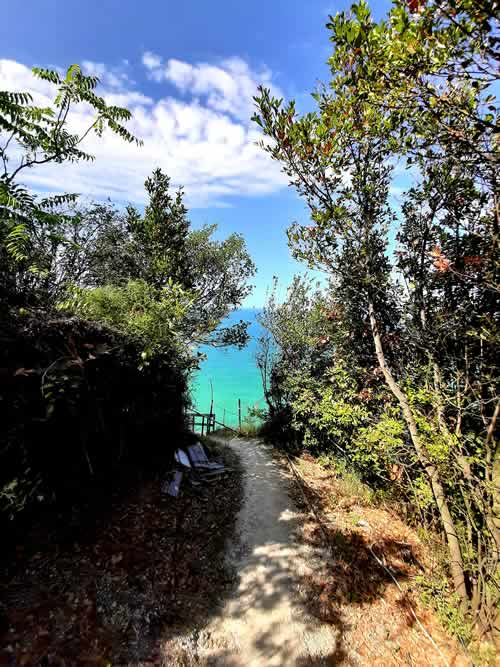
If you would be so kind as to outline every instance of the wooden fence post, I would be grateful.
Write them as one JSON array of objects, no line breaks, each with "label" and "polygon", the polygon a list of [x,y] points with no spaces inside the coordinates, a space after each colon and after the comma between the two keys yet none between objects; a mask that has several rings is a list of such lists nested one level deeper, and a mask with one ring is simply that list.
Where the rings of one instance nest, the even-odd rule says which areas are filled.
[{"label": "wooden fence post", "polygon": [[214,395],[212,379],[210,379],[211,398],[210,407],[210,415],[214,414],[213,413]]},{"label": "wooden fence post", "polygon": [[238,399],[238,413],[239,427],[240,432],[241,430],[241,399]]}]

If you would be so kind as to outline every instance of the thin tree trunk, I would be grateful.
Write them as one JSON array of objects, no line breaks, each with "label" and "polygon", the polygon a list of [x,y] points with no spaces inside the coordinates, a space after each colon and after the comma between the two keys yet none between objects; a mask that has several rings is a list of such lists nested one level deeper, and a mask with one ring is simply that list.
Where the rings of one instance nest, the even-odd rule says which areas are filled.
[{"label": "thin tree trunk", "polygon": [[374,306],[370,299],[369,304],[369,316],[378,363],[388,386],[398,401],[408,428],[413,445],[420,461],[430,481],[444,530],[451,560],[450,567],[455,589],[459,593],[464,610],[468,604],[468,596],[465,581],[462,555],[455,525],[449,509],[444,490],[436,466],[431,462],[419,436],[415,418],[408,400],[395,379],[386,361],[380,334],[378,329]]},{"label": "thin tree trunk", "polygon": [[496,552],[495,556],[497,560],[500,558],[500,450],[497,446],[495,439],[496,424],[500,413],[500,401],[497,401],[495,409],[487,429],[487,434],[485,442],[486,446],[486,454],[487,472],[488,478],[491,483],[492,493],[492,502],[491,509],[486,515],[486,519],[488,527],[493,537],[496,547]]},{"label": "thin tree trunk", "polygon": [[457,437],[461,436],[462,418],[462,396],[461,392],[460,387],[461,378],[459,370],[457,368],[456,377],[456,396],[457,412],[455,430],[455,434]]},{"label": "thin tree trunk", "polygon": [[434,382],[434,392],[436,407],[436,411],[439,429],[443,433],[447,432],[444,415],[444,409],[443,400],[441,392],[441,387],[442,381],[440,368],[435,360],[433,360],[430,354],[430,359],[433,368]]}]

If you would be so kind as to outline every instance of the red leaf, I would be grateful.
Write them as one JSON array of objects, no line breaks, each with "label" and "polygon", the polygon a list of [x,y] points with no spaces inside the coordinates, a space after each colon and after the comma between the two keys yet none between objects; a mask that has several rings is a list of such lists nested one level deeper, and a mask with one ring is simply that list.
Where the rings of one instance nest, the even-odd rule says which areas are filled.
[{"label": "red leaf", "polygon": [[464,264],[474,266],[480,266],[482,262],[482,258],[479,256],[466,256],[463,258]]}]

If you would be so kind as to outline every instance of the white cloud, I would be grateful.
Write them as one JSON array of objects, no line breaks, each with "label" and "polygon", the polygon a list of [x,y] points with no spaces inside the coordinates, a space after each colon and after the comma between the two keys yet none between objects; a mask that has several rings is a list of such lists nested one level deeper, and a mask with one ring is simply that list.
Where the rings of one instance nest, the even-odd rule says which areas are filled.
[{"label": "white cloud", "polygon": [[274,88],[274,92],[279,95],[279,90],[273,86],[271,72],[266,67],[260,71],[253,71],[245,61],[236,57],[225,59],[216,65],[205,63],[191,64],[174,59],[169,59],[166,64],[162,64],[162,59],[154,54],[148,52],[143,59],[144,64],[148,67],[150,78],[159,82],[164,81],[169,82],[185,95],[196,96],[200,97],[209,108],[232,115],[247,123],[253,111],[253,97],[256,93],[259,84]]},{"label": "white cloud", "polygon": [[142,58],[142,62],[147,68],[152,70],[160,67],[162,62],[160,57],[151,52],[145,52]]},{"label": "white cloud", "polygon": [[113,88],[121,88],[129,83],[129,78],[123,68],[109,68],[103,63],[101,63],[85,60],[81,63],[84,74],[97,76],[103,85]]},{"label": "white cloud", "polygon": [[[84,71],[96,74],[103,81],[99,92],[110,103],[128,107],[134,116],[128,128],[145,142],[142,148],[126,143],[108,131],[101,140],[90,133],[83,148],[96,157],[96,162],[60,165],[46,164],[23,172],[23,180],[34,188],[54,192],[70,191],[98,199],[110,198],[120,202],[143,203],[145,199],[143,181],[157,165],[171,176],[173,185],[184,185],[190,207],[229,206],[233,196],[260,196],[280,190],[287,182],[278,167],[256,144],[260,136],[258,129],[249,120],[252,96],[259,82],[269,85],[272,75],[267,71],[255,74],[243,60],[236,58],[225,60],[219,67],[206,64],[193,65],[172,59],[163,67],[155,54],[144,54],[143,62],[151,73],[162,71],[161,79],[183,93],[181,98],[170,95],[155,100],[135,89],[123,68],[110,68],[101,63],[83,62]],[[0,60],[0,90],[31,91],[37,104],[50,105],[56,89],[50,83],[33,78],[29,67],[11,60]],[[92,123],[92,109],[83,104],[73,109],[70,130],[81,132]]]}]

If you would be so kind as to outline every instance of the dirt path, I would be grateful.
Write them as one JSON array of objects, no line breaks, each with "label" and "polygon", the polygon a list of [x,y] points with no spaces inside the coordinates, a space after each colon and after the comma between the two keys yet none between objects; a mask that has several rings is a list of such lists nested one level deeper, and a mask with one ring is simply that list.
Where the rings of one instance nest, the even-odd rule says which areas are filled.
[{"label": "dirt path", "polygon": [[226,667],[327,665],[338,664],[341,657],[337,651],[338,642],[335,628],[321,622],[307,613],[301,602],[300,580],[320,559],[324,564],[329,555],[319,549],[309,547],[296,541],[295,533],[303,516],[296,509],[287,492],[289,481],[273,459],[269,448],[254,441],[234,440],[229,445],[239,454],[244,470],[244,498],[238,520],[236,534],[228,551],[228,557],[238,576],[238,584],[221,612],[197,638],[195,654],[198,661]]}]

